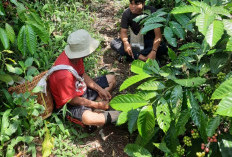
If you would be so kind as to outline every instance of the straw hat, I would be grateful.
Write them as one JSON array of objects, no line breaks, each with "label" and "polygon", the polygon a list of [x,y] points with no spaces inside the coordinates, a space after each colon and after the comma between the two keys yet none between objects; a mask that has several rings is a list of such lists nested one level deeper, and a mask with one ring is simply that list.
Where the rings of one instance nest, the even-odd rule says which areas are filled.
[{"label": "straw hat", "polygon": [[90,55],[99,45],[99,41],[94,39],[90,35],[86,30],[82,29],[80,29],[70,34],[67,40],[68,45],[65,48],[65,52],[69,59],[81,58]]}]

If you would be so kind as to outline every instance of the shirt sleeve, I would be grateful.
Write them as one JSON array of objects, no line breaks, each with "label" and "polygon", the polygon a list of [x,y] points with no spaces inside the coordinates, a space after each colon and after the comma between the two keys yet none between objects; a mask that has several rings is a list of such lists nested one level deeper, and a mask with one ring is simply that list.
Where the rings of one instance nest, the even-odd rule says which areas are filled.
[{"label": "shirt sleeve", "polygon": [[121,28],[128,29],[129,27],[129,19],[128,14],[129,12],[128,11],[130,10],[126,9],[123,14],[121,20]]}]

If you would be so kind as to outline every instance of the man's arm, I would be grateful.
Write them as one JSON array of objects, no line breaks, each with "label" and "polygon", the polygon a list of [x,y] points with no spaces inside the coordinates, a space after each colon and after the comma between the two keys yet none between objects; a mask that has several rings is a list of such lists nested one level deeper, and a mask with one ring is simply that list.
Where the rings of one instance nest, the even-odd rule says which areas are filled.
[{"label": "man's arm", "polygon": [[85,106],[91,108],[101,109],[105,110],[109,108],[108,101],[104,101],[98,102],[92,101],[85,98],[76,96],[77,97],[75,97],[68,103],[74,106],[80,105]]},{"label": "man's arm", "polygon": [[153,44],[152,50],[151,51],[148,55],[147,57],[151,59],[156,59],[156,54],[161,42],[162,38],[162,36],[160,28],[155,28],[157,29],[154,29],[155,34],[155,38]]},{"label": "man's arm", "polygon": [[128,36],[127,33],[128,29],[122,28],[121,28],[120,32],[120,36],[123,43],[125,52],[129,53],[127,54],[130,55],[133,59],[134,57],[132,51],[131,45],[130,44],[128,40]]},{"label": "man's arm", "polygon": [[83,77],[85,82],[87,86],[88,87],[98,92],[99,96],[103,99],[106,100],[110,100],[111,98],[111,97],[110,93],[101,87],[97,84],[85,73],[84,72]]}]

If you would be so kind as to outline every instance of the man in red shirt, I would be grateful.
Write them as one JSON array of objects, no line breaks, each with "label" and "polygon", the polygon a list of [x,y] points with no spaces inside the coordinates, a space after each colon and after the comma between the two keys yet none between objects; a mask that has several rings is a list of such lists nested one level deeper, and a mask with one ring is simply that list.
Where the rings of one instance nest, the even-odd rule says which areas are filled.
[{"label": "man in red shirt", "polygon": [[[49,80],[49,84],[51,92],[55,100],[57,109],[61,109],[67,103],[67,107],[70,112],[72,117],[77,119],[81,121],[86,125],[92,125],[101,126],[107,123],[114,122],[116,121],[119,113],[116,111],[106,111],[99,113],[92,111],[95,109],[107,110],[109,107],[108,103],[111,98],[111,94],[109,93],[115,86],[115,75],[109,75],[103,76],[94,81],[86,74],[84,69],[83,58],[91,54],[99,45],[99,41],[92,38],[86,30],[81,29],[74,32],[69,35],[67,42],[68,44],[65,48],[64,52],[62,52],[55,62],[53,66],[62,65],[71,66],[78,74],[84,81],[82,82],[75,77],[71,71],[62,69],[54,72],[50,75]],[[87,86],[87,89],[84,87]]]}]

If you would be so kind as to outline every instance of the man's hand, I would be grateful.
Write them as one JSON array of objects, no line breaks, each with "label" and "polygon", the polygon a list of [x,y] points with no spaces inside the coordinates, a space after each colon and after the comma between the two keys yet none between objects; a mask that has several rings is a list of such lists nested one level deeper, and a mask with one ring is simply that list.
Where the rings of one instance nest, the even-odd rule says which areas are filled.
[{"label": "man's hand", "polygon": [[124,44],[124,48],[125,52],[127,52],[129,56],[131,56],[133,59],[134,57],[131,46],[129,43],[130,42],[125,42]]},{"label": "man's hand", "polygon": [[102,89],[98,90],[99,97],[103,99],[104,100],[110,100],[111,99],[111,95],[107,90],[100,88]]},{"label": "man's hand", "polygon": [[97,104],[95,108],[98,109],[106,110],[109,109],[109,104],[108,106],[109,101],[99,101],[101,102],[97,102]]}]

